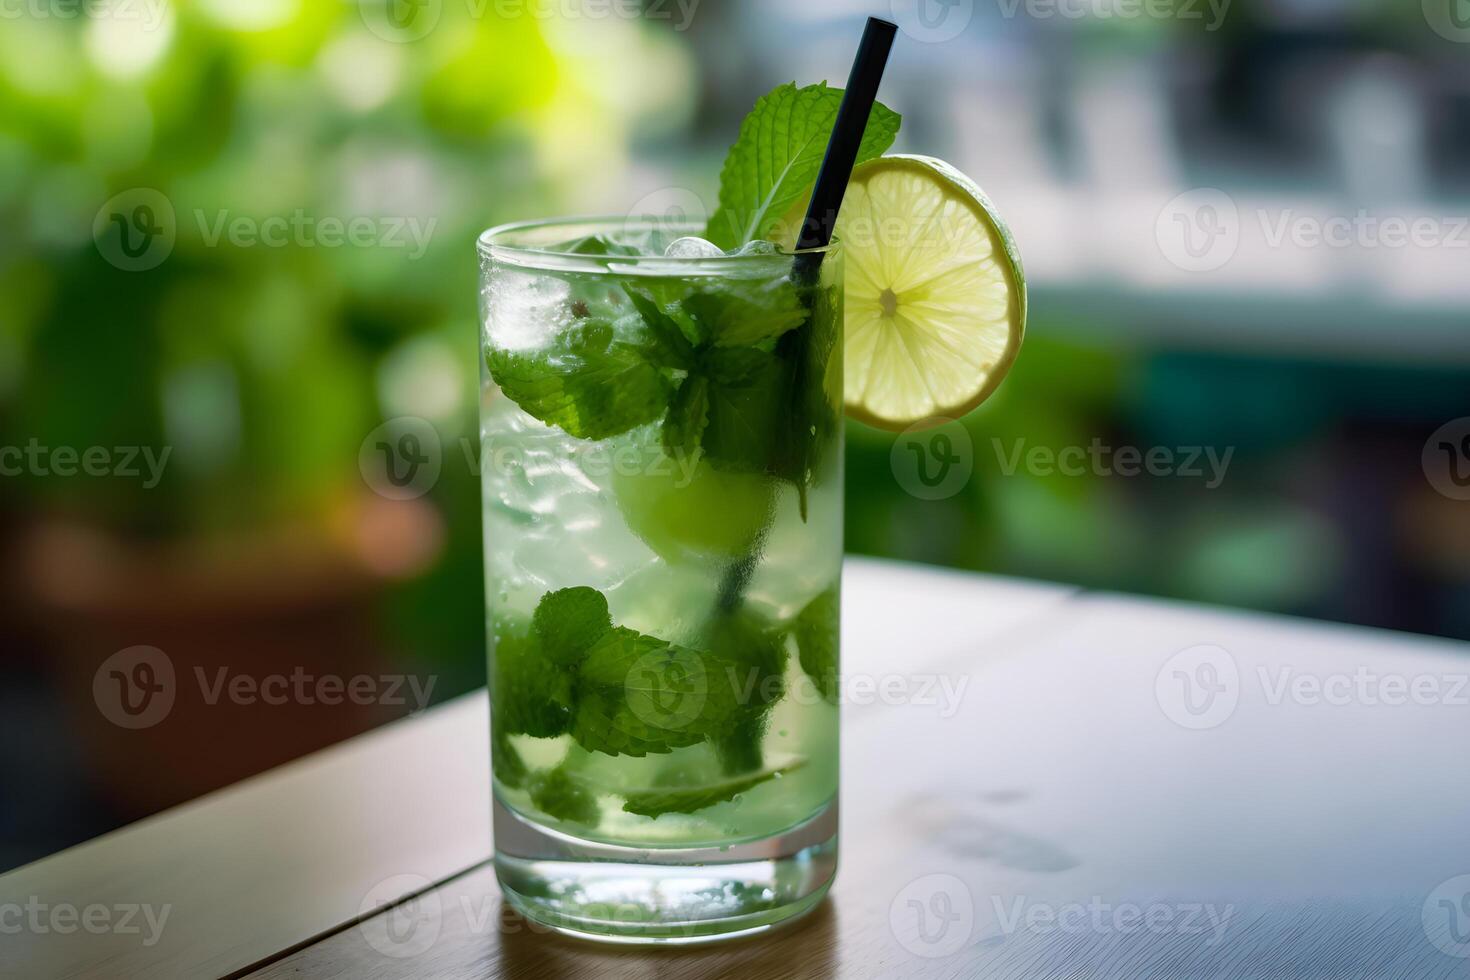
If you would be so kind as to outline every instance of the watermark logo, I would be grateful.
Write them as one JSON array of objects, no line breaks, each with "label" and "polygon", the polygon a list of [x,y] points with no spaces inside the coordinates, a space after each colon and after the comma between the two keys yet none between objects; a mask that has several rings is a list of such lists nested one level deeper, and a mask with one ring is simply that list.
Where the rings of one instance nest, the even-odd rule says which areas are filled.
[{"label": "watermark logo", "polygon": [[436,27],[442,14],[442,0],[358,0],[358,10],[363,23],[372,34],[385,41],[402,44],[410,43],[423,39]]},{"label": "watermark logo", "polygon": [[443,914],[441,897],[431,889],[432,883],[428,878],[414,874],[399,874],[380,881],[363,897],[358,913],[364,917],[358,927],[370,946],[383,955],[400,959],[418,956],[430,949],[440,936]]},{"label": "watermark logo", "polygon": [[1177,652],[1166,661],[1155,676],[1155,694],[1157,703],[1169,719],[1184,728],[1198,730],[1213,728],[1222,724],[1235,712],[1240,696],[1240,680],[1238,666],[1233,656],[1223,648],[1215,645],[1197,645]]},{"label": "watermark logo", "polygon": [[1440,494],[1450,499],[1463,501],[1470,500],[1470,415],[1452,420],[1439,427],[1427,440],[1422,451],[1421,464],[1430,485]]},{"label": "watermark logo", "polygon": [[1422,0],[1423,15],[1430,28],[1441,37],[1456,43],[1470,43],[1470,0]]},{"label": "watermark logo", "polygon": [[1421,923],[1426,936],[1435,947],[1447,955],[1459,958],[1470,958],[1470,874],[1462,874],[1444,881],[1429,893],[1421,908]]},{"label": "watermark logo", "polygon": [[906,36],[923,43],[941,43],[959,36],[966,28],[972,19],[974,11],[974,0],[890,0],[890,10],[894,21]]},{"label": "watermark logo", "polygon": [[121,650],[106,659],[94,674],[93,696],[99,710],[106,719],[121,728],[133,730],[149,728],[163,721],[173,709],[176,693],[175,674],[172,662],[164,652],[156,647],[141,645]]},{"label": "watermark logo", "polygon": [[1241,699],[1248,694],[1254,703],[1275,709],[1288,704],[1304,708],[1342,708],[1346,707],[1393,708],[1406,706],[1463,708],[1470,705],[1470,672],[1384,673],[1362,664],[1347,670],[1321,671],[1303,670],[1289,663],[1258,664],[1250,674],[1241,675],[1233,656],[1218,646],[1200,645],[1173,654],[1156,675],[1155,692],[1160,707],[1168,718],[1187,729],[1216,728],[1232,715]]},{"label": "watermark logo", "polygon": [[694,724],[704,710],[709,691],[708,675],[698,653],[666,647],[640,656],[629,669],[624,681],[626,701],[630,710],[639,720],[655,729],[675,732],[687,729]]},{"label": "watermark logo", "polygon": [[936,873],[920,877],[909,883],[894,897],[889,910],[890,929],[901,946],[912,954],[924,958],[940,958],[952,956],[969,944],[974,929],[975,915],[973,895],[964,881],[952,874]]},{"label": "watermark logo", "polygon": [[[420,713],[430,705],[438,677],[400,674],[358,675],[314,674],[297,665],[293,670],[257,676],[235,672],[223,666],[211,670],[195,665],[191,675],[201,703],[212,708],[224,702],[240,706],[322,705],[332,707],[342,705],[400,707]],[[179,694],[190,687],[178,681],[172,660],[161,650],[151,646],[134,646],[115,653],[98,668],[93,681],[94,700],[105,719],[125,729],[149,728],[163,721],[174,708]]]},{"label": "watermark logo", "polygon": [[1233,200],[1224,191],[1213,188],[1199,188],[1177,195],[1162,208],[1155,222],[1155,240],[1163,256],[1178,268],[1190,272],[1205,272],[1217,270],[1229,262],[1239,246],[1240,226],[1238,210]]},{"label": "watermark logo", "polygon": [[1177,195],[1160,211],[1155,224],[1155,239],[1164,257],[1184,272],[1211,272],[1227,264],[1235,255],[1247,221],[1255,238],[1268,250],[1351,249],[1367,251],[1417,249],[1470,249],[1470,216],[1377,212],[1361,207],[1350,213],[1312,213],[1293,208],[1256,208],[1243,216],[1230,196],[1215,188],[1200,188]]},{"label": "watermark logo", "polygon": [[359,453],[359,469],[367,486],[382,497],[393,500],[415,499],[430,491],[438,481],[442,466],[442,446],[437,430],[428,420],[414,416],[401,416],[386,421],[370,432],[361,445]]},{"label": "watermark logo", "polygon": [[897,437],[890,452],[891,469],[899,485],[912,496],[925,500],[945,499],[958,493],[968,482],[973,472],[974,462],[973,444],[968,432],[962,424],[951,418],[924,420],[908,428]]},{"label": "watermark logo", "polygon": [[690,189],[676,186],[656,189],[638,199],[628,210],[624,224],[625,233],[632,236],[640,236],[650,231],[664,239],[671,240],[688,234],[690,227],[703,228],[708,221],[709,209],[703,198]]},{"label": "watermark logo", "polygon": [[100,255],[113,266],[124,271],[135,272],[153,269],[165,261],[173,249],[177,234],[176,216],[170,199],[153,188],[133,188],[111,197],[97,212],[93,225],[93,238]]}]

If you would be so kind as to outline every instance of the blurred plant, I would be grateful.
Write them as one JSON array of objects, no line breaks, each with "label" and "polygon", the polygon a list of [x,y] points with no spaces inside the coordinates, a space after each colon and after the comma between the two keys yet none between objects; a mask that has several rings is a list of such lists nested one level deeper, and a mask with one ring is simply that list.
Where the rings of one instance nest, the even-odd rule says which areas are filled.
[{"label": "blurred plant", "polygon": [[[435,384],[448,362],[473,375],[474,234],[491,222],[558,209],[617,178],[632,134],[647,118],[687,118],[690,67],[677,38],[636,20],[543,19],[531,4],[506,17],[495,6],[444,5],[425,35],[403,43],[374,31],[373,2],[160,2],[42,6],[6,22],[0,43],[0,284],[8,301],[0,325],[0,441],[7,445],[172,447],[163,481],[153,491],[118,480],[80,480],[32,473],[18,483],[29,504],[132,532],[171,535],[259,525],[330,512],[362,488],[355,461],[361,439],[387,414],[425,414],[452,440],[471,430],[473,383]],[[171,252],[155,269],[116,269],[93,239],[94,220],[111,196],[136,188],[158,190],[173,212]],[[324,222],[365,222],[375,239],[333,248]],[[441,357],[407,357],[420,336],[433,338]],[[413,232],[422,248],[388,246]],[[281,237],[265,240],[273,221]]]},{"label": "blurred plant", "polygon": [[[549,19],[537,5],[434,4],[427,32],[398,36],[382,28],[387,0],[152,0],[146,3],[34,4],[6,16],[0,31],[0,426],[0,447],[145,447],[169,454],[160,482],[61,475],[36,468],[0,479],[0,527],[76,523],[135,544],[132,567],[202,555],[248,565],[252,540],[336,549],[360,568],[354,580],[397,580],[388,593],[359,592],[377,611],[376,639],[442,679],[435,693],[444,698],[483,682],[478,473],[473,466],[477,401],[475,236],[491,223],[599,207],[623,197],[631,140],[685,126],[694,104],[693,68],[682,37],[638,18],[583,18],[574,6]],[[427,419],[440,433],[443,473],[428,496],[399,506],[372,497],[359,470],[359,448],[381,421],[405,414]],[[316,582],[304,567],[263,569],[325,610],[340,582]],[[162,231],[142,240],[163,259],[143,269],[118,247],[134,218]],[[59,578],[95,578],[102,563],[76,553]],[[153,209],[109,214],[109,204],[144,193]],[[249,590],[219,570],[212,573],[227,592]],[[367,236],[339,242],[355,226]]]}]

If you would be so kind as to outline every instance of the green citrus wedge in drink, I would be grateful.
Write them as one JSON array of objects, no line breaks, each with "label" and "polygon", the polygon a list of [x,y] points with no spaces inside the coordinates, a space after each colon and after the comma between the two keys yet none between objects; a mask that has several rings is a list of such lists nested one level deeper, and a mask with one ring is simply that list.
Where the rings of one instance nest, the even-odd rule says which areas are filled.
[{"label": "green citrus wedge in drink", "polygon": [[[960,418],[984,401],[1005,377],[1020,348],[1026,316],[1025,278],[1014,240],[989,199],[973,181],[945,161],[926,156],[890,154],[858,165],[853,172],[834,231],[846,254],[844,337],[847,416],[880,428],[902,430],[923,422]],[[783,225],[789,247],[806,211],[804,199],[788,213]]]}]

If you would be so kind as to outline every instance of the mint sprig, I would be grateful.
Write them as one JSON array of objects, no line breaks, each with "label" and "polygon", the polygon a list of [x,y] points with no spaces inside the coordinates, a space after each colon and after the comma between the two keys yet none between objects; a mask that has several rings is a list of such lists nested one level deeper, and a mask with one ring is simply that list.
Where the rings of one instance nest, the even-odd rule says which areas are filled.
[{"label": "mint sprig", "polygon": [[[760,99],[742,123],[739,136],[725,159],[720,178],[719,205],[709,219],[704,238],[727,250],[766,236],[815,181],[844,92],[821,83],[799,88],[794,83],[782,84]],[[878,157],[894,142],[902,117],[880,103],[874,104],[859,147],[856,163]]]},{"label": "mint sprig", "polygon": [[[692,289],[680,279],[652,280],[626,291],[637,317],[619,308],[618,298],[589,292],[569,307],[577,321],[541,350],[526,352],[490,348],[485,355],[490,374],[503,393],[529,414],[580,439],[605,439],[662,418],[664,447],[671,453],[705,452],[713,465],[730,470],[767,473],[791,481],[798,489],[803,519],[816,446],[833,426],[822,386],[822,370],[833,352],[837,310],[823,306],[832,287],[793,282],[782,275],[764,280],[713,279]],[[788,82],[762,97],[745,120],[722,168],[718,208],[709,220],[705,237],[727,249],[767,237],[815,178],[844,93],[823,83],[799,88]],[[858,162],[877,157],[892,144],[900,123],[899,114],[875,103],[858,150]],[[604,236],[587,236],[562,248],[591,255],[631,255],[632,249]],[[815,318],[833,320],[819,329],[811,321]]]},{"label": "mint sprig", "polygon": [[550,737],[569,733],[588,751],[639,756],[664,753],[728,733],[747,715],[746,706],[761,690],[745,674],[753,666],[746,658],[714,650],[696,650],[612,624],[604,595],[589,587],[576,587],[545,593],[533,614],[531,628],[519,636],[501,625],[495,647],[494,700],[500,733]]},{"label": "mint sprig", "polygon": [[485,355],[490,374],[503,393],[529,414],[542,421],[559,427],[575,437],[595,440],[614,436],[656,419],[665,412],[673,389],[668,378],[638,345],[614,339],[609,323],[593,320],[565,330],[547,350],[528,354],[491,347]]},{"label": "mint sprig", "polygon": [[696,324],[706,345],[724,348],[754,347],[774,340],[802,323],[808,317],[798,292],[787,279],[782,278],[758,282],[723,282],[685,296],[680,304]]},{"label": "mint sprig", "polygon": [[795,476],[778,468],[773,452],[783,436],[781,407],[790,400],[789,387],[793,374],[786,359],[775,354],[773,343],[804,321],[806,315],[795,288],[783,279],[764,286],[752,284],[742,293],[733,288],[700,290],[665,309],[653,295],[629,286],[625,288],[646,329],[651,357],[684,373],[665,414],[661,434],[664,450],[671,456],[702,454],[717,468],[745,472],[765,472],[780,476]]},{"label": "mint sprig", "polygon": [[[548,772],[530,773],[508,738],[514,733],[546,738],[569,733],[588,752],[643,757],[709,741],[728,778],[691,787],[652,787],[626,794],[625,811],[650,817],[669,812],[689,813],[723,802],[795,767],[763,768],[762,745],[770,709],[785,693],[788,634],[743,606],[711,618],[697,640],[701,649],[671,643],[612,623],[606,598],[594,588],[579,586],[543,594],[523,636],[499,624],[496,631],[493,729],[497,778],[507,787],[524,787],[537,807],[553,817],[592,826],[600,818],[594,791],[583,779],[559,767]],[[818,599],[798,617],[797,639],[807,670],[808,645],[835,658],[827,609]]]},{"label": "mint sprig", "polygon": [[641,756],[666,752],[698,743],[730,727],[740,706],[738,664],[710,653],[675,645],[627,628],[614,627],[590,651],[578,670],[576,711],[570,734],[586,749],[607,754]]}]

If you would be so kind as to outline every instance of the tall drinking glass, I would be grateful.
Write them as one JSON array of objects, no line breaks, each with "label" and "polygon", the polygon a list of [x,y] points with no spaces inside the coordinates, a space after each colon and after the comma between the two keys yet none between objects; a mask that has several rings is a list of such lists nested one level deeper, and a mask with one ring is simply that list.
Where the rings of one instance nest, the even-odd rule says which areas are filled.
[{"label": "tall drinking glass", "polygon": [[528,917],[566,933],[625,942],[688,942],[759,931],[815,907],[829,886],[836,868],[838,749],[838,615],[842,540],[842,257],[839,244],[797,256],[758,245],[738,255],[664,257],[664,245],[697,229],[609,219],[527,223],[494,228],[480,237],[482,475],[497,873],[507,900]]}]

